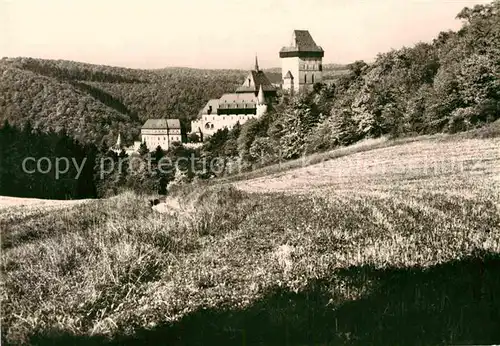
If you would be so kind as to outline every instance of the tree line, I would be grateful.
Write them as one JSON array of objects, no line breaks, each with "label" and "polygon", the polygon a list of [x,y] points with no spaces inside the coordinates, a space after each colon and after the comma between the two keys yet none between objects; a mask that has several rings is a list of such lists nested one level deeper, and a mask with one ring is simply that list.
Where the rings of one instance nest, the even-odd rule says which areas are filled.
[{"label": "tree line", "polygon": [[29,122],[22,127],[13,126],[6,120],[0,127],[0,195],[35,198],[60,199],[74,199],[110,197],[126,190],[132,190],[140,194],[165,194],[168,188],[191,181],[196,177],[202,179],[209,177],[209,169],[201,161],[199,151],[185,147],[180,143],[175,143],[167,150],[158,147],[150,151],[143,142],[138,153],[127,155],[124,151],[118,152],[109,147],[106,142],[99,146],[82,143],[72,138],[64,130],[58,131],[51,130],[43,132],[33,128]]}]

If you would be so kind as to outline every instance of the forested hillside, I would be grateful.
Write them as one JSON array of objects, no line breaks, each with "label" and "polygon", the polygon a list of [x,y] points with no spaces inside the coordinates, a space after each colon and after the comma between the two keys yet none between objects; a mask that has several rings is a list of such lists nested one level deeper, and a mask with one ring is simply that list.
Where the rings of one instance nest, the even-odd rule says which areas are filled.
[{"label": "forested hillside", "polygon": [[[49,60],[29,58],[3,58],[0,62],[0,123],[7,119],[12,125],[24,125],[27,121],[31,121],[33,127],[44,131],[66,129],[71,136],[84,142],[99,144],[104,139],[110,144],[116,140],[116,136],[119,131],[127,144],[138,138],[140,125],[148,118],[178,118],[186,125],[197,116],[199,110],[209,99],[220,97],[223,93],[233,91],[241,82],[247,72],[243,70],[211,70],[184,68],[169,68],[154,70],[141,70],[90,64],[63,60]],[[333,79],[347,70],[343,65],[325,65],[325,78]],[[279,68],[270,70],[280,72]]]},{"label": "forested hillside", "polygon": [[362,139],[384,136],[394,137],[445,132],[452,133],[476,128],[500,118],[500,0],[487,5],[478,5],[471,9],[466,7],[457,15],[464,23],[458,32],[442,32],[433,41],[380,54],[371,65],[359,60],[349,66],[349,72],[340,77],[332,84],[316,85],[314,91],[290,98],[285,95],[270,113],[259,119],[252,119],[234,131],[222,131],[212,138],[204,148],[206,155],[214,154],[225,156],[228,162],[240,159],[248,166],[264,165],[351,144]]},{"label": "forested hillside", "polygon": [[88,64],[70,61],[26,58],[5,58],[0,61],[0,121],[8,120],[13,125],[23,125],[29,121],[33,127],[44,131],[66,129],[69,135],[81,141],[98,144],[105,138],[109,144],[116,140],[119,130],[127,144],[137,138],[141,124],[148,118],[179,118],[186,124],[197,115],[199,110],[209,98],[219,97],[224,92],[232,91],[240,83],[246,72],[241,70],[207,70],[183,68],[169,68],[158,70],[139,70]]}]

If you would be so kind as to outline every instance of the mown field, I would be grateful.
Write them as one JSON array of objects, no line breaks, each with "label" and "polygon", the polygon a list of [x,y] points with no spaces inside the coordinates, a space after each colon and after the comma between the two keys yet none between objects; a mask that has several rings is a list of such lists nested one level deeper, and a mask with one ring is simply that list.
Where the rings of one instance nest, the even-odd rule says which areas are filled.
[{"label": "mown field", "polygon": [[340,156],[330,161],[254,179],[177,192],[178,206],[162,214],[150,209],[147,198],[129,193],[62,209],[31,212],[27,207],[0,208],[0,227],[2,231],[2,344],[159,344],[180,345],[203,344],[218,345],[405,344],[491,344],[500,341],[500,199],[499,194],[500,138],[436,137]]}]

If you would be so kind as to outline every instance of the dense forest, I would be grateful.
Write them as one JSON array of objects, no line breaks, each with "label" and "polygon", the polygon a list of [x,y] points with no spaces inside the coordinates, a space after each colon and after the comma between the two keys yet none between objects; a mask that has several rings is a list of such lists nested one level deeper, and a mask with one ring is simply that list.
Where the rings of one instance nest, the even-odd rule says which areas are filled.
[{"label": "dense forest", "polygon": [[0,61],[0,123],[7,119],[11,124],[21,126],[30,121],[34,127],[42,132],[65,129],[70,136],[83,142],[100,145],[104,141],[113,144],[119,131],[126,144],[138,139],[140,126],[149,118],[179,118],[186,127],[197,115],[200,109],[208,99],[218,97],[225,92],[232,91],[240,83],[246,72],[241,70],[207,70],[184,68],[168,68],[156,70],[143,70],[104,66],[61,60],[48,60],[28,58],[5,58]]},{"label": "dense forest", "polygon": [[93,145],[83,145],[66,134],[64,130],[57,132],[52,131],[44,132],[34,129],[28,121],[23,128],[12,126],[6,120],[0,128],[0,195],[41,198],[62,199],[70,199],[96,197],[95,170],[96,156],[99,150]]},{"label": "dense forest", "polygon": [[[443,132],[452,133],[476,128],[500,118],[500,0],[492,3],[463,9],[457,16],[464,23],[459,31],[441,32],[433,41],[380,54],[371,65],[359,60],[345,67],[331,65],[331,82],[314,85],[314,90],[294,95],[282,94],[265,116],[219,132],[207,139],[201,148],[194,150],[178,145],[165,152],[159,148],[142,148],[134,164],[127,162],[124,169],[115,168],[101,179],[102,159],[108,157],[116,165],[120,156],[108,150],[106,142],[113,141],[119,130],[129,143],[137,136],[141,123],[149,117],[168,117],[173,115],[187,121],[193,118],[206,100],[231,90],[239,83],[245,72],[236,70],[214,71],[189,69],[137,70],[100,66],[64,61],[54,61],[23,58],[1,60],[0,65],[2,76],[0,87],[0,119],[9,121],[0,132],[1,146],[0,194],[14,194],[19,186],[38,184],[34,175],[25,177],[19,173],[19,162],[34,151],[38,154],[54,158],[60,155],[61,146],[66,146],[73,157],[89,157],[94,177],[82,188],[76,181],[66,182],[59,189],[58,182],[45,175],[46,184],[40,184],[30,196],[51,197],[107,196],[125,189],[147,192],[165,192],[168,185],[229,174],[236,164],[239,171],[352,144],[365,138],[410,136]],[[174,167],[171,163],[182,157],[195,157],[197,163],[188,167]],[[168,158],[171,166],[167,173],[161,172],[158,162],[164,157]],[[142,163],[152,162],[151,169],[133,169]],[[216,159],[216,164],[210,167],[199,164]],[[16,178],[16,184],[4,183]]]}]

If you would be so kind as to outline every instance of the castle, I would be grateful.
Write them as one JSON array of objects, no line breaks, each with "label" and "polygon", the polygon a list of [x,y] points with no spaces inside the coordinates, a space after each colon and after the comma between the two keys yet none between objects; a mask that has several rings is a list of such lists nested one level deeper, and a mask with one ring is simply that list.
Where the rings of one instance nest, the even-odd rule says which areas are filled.
[{"label": "castle", "polygon": [[282,71],[283,89],[297,92],[306,89],[310,89],[314,84],[322,81],[322,59],[324,55],[323,49],[317,45],[310,34],[307,30],[294,30],[290,46],[283,47],[280,51],[279,55],[282,62]]},{"label": "castle", "polygon": [[[233,93],[224,94],[221,98],[209,100],[199,113],[197,119],[191,122],[191,131],[200,134],[200,137],[209,136],[224,128],[232,129],[238,122],[242,124],[250,119],[259,117],[266,113],[269,105],[273,102],[277,95],[278,88],[272,83],[264,71],[260,70],[256,57],[254,69],[250,71],[240,87]],[[282,48],[279,53],[282,64],[282,75],[280,87],[284,90],[292,93],[311,89],[314,84],[322,81],[322,59],[324,55],[323,49],[317,45],[307,30],[294,30],[290,45]]]},{"label": "castle", "polygon": [[[232,129],[237,123],[242,124],[251,119],[260,117],[266,113],[269,107],[276,98],[279,88],[292,94],[298,92],[311,89],[314,84],[322,81],[322,59],[324,55],[323,49],[317,45],[308,30],[294,30],[290,45],[282,48],[279,53],[281,61],[281,81],[276,81],[273,74],[269,76],[259,68],[257,57],[255,59],[255,67],[249,73],[241,85],[232,93],[223,94],[219,99],[210,99],[200,111],[197,119],[191,122],[191,132],[199,134],[201,138],[212,135],[218,131],[225,128]],[[178,119],[148,119],[141,129],[141,135],[142,141],[135,141],[133,147],[126,148],[126,152],[133,152],[138,150],[141,143],[145,143],[150,151],[159,146],[166,151],[173,142],[182,142],[182,129]],[[114,147],[117,152],[121,147],[120,135],[118,141]]]},{"label": "castle", "polygon": [[192,121],[191,126],[192,132],[200,133],[204,136],[208,136],[226,127],[231,130],[236,123],[244,124],[247,120],[254,118],[259,117],[266,113],[268,106],[277,95],[277,89],[270,81],[264,72],[259,68],[257,57],[255,63],[255,69],[250,71],[242,84],[238,87],[234,93],[223,94],[221,98],[209,100],[205,106],[198,115],[199,119]]}]

